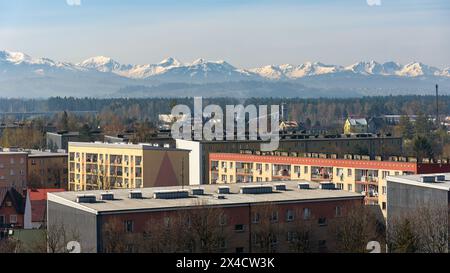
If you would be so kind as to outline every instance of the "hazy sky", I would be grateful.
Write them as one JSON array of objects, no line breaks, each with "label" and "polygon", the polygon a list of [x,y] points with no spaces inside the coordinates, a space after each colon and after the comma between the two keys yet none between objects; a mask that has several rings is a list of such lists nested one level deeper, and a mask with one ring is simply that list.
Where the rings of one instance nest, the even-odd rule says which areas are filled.
[{"label": "hazy sky", "polygon": [[239,0],[208,0],[163,0],[159,1],[127,0],[0,0],[0,49],[21,51],[36,57],[48,57],[56,60],[78,62],[91,56],[102,55],[110,56],[122,63],[140,64],[157,62],[169,56],[188,62],[201,57],[213,60],[224,59],[236,66],[248,68],[267,64],[300,63],[311,61],[346,65],[361,60],[376,60],[380,62],[394,60],[403,63],[419,61],[442,68],[450,66],[450,0],[299,0],[293,1]]}]

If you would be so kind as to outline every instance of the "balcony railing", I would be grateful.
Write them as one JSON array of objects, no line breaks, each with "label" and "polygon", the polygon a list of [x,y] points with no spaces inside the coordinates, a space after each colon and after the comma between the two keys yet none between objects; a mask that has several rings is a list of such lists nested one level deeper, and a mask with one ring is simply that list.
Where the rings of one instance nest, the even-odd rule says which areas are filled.
[{"label": "balcony railing", "polygon": [[236,173],[251,174],[253,173],[253,169],[241,168],[237,168],[236,171]]}]

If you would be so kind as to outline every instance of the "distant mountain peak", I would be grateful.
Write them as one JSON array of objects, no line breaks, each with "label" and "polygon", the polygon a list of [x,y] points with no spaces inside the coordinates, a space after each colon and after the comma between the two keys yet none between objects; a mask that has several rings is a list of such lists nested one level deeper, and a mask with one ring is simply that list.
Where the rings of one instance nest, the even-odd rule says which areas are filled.
[{"label": "distant mountain peak", "polygon": [[166,58],[160,62],[159,61],[158,65],[167,67],[168,66],[181,66],[182,64],[181,62],[176,59],[172,57],[168,57]]}]

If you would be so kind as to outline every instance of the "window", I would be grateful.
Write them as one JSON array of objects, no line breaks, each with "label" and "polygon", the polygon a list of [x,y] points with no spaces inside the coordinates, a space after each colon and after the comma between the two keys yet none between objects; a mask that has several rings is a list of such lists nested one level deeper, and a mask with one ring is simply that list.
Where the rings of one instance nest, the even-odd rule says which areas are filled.
[{"label": "window", "polygon": [[320,217],[318,220],[319,227],[320,226],[326,226],[327,224],[327,219],[324,217]]},{"label": "window", "polygon": [[270,220],[272,222],[278,222],[278,211],[274,211],[271,213]]},{"label": "window", "polygon": [[295,237],[295,232],[289,231],[287,233],[287,241],[290,242],[294,241]]},{"label": "window", "polygon": [[382,194],[385,195],[387,191],[387,187],[386,186],[382,186]]},{"label": "window", "polygon": [[382,179],[385,179],[388,175],[389,177],[389,171],[382,171]]},{"label": "window", "polygon": [[13,224],[17,223],[17,215],[10,215],[10,223]]},{"label": "window", "polygon": [[10,175],[13,176],[15,175],[15,173],[13,169],[10,169]]},{"label": "window", "polygon": [[14,164],[14,158],[10,158],[10,164]]},{"label": "window", "polygon": [[233,167],[233,162],[231,162],[229,164],[231,170]]},{"label": "window", "polygon": [[236,253],[243,253],[244,252],[244,248],[242,247],[237,247],[236,249]]},{"label": "window", "polygon": [[308,208],[304,208],[303,211],[303,219],[306,220],[310,219],[311,217],[311,210]]},{"label": "window", "polygon": [[386,210],[386,202],[382,202],[382,210]]},{"label": "window", "polygon": [[286,217],[286,221],[293,221],[294,219],[294,211],[292,210],[287,210]]},{"label": "window", "polygon": [[133,232],[133,221],[131,220],[126,220],[125,222],[124,220],[125,232],[129,233]]},{"label": "window", "polygon": [[342,216],[342,207],[340,206],[336,206],[335,211],[335,216],[338,217]]},{"label": "window", "polygon": [[225,175],[221,175],[222,181],[223,182],[225,182],[226,184],[227,180],[227,176]]},{"label": "window", "polygon": [[398,176],[399,174],[399,172],[395,172],[395,176]]},{"label": "window", "polygon": [[8,200],[8,201],[5,202],[6,207],[11,207],[12,206],[12,202]]},{"label": "window", "polygon": [[347,176],[350,177],[352,176],[352,169],[347,169]]},{"label": "window", "polygon": [[233,175],[230,175],[230,182],[233,182],[234,178]]},{"label": "window", "polygon": [[300,166],[294,166],[294,171],[297,175],[298,174],[299,177],[300,175],[300,168],[301,170]]},{"label": "window", "polygon": [[260,214],[257,212],[256,211],[253,215],[252,219],[252,223],[259,223],[260,221]]},{"label": "window", "polygon": [[308,172],[308,166],[304,166],[304,173],[307,174]]},{"label": "window", "polygon": [[238,232],[243,232],[245,230],[245,226],[242,224],[239,224],[235,225],[235,231]]},{"label": "window", "polygon": [[352,188],[352,184],[349,184],[347,185],[348,191],[352,191],[353,189]]},{"label": "window", "polygon": [[336,183],[337,187],[339,190],[343,190],[344,188],[344,184],[342,183]]},{"label": "window", "polygon": [[265,164],[265,171],[268,172],[269,170],[269,164]]},{"label": "window", "polygon": [[20,158],[20,163],[23,164],[24,162],[24,158]]}]

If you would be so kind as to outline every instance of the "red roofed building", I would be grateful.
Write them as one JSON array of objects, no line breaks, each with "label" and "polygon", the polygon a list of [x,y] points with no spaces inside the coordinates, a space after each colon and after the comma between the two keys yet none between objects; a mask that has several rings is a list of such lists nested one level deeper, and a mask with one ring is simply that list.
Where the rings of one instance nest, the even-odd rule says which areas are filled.
[{"label": "red roofed building", "polygon": [[46,221],[47,199],[47,192],[59,192],[66,191],[63,189],[57,189],[51,188],[53,189],[28,189],[26,198],[24,220],[24,229],[38,229],[45,225]]}]

